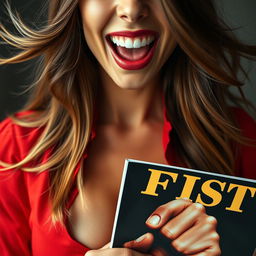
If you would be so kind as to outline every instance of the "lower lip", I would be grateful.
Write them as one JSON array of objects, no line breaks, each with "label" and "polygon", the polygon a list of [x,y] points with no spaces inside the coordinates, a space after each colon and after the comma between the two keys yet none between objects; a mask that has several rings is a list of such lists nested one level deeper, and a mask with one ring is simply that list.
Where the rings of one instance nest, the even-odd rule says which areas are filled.
[{"label": "lower lip", "polygon": [[[156,47],[158,40],[156,39],[153,46],[151,48],[145,57],[141,59],[134,61],[132,61],[124,59],[116,53],[114,49],[110,46],[111,52],[118,66],[126,70],[136,70],[141,69],[147,66],[153,58]],[[109,41],[108,44],[110,44]]]}]

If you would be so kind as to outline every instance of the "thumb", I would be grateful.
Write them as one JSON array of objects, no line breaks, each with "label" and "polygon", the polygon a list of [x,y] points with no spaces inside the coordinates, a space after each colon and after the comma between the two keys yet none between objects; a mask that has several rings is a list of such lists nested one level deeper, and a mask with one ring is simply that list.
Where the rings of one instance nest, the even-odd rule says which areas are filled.
[{"label": "thumb", "polygon": [[149,233],[147,233],[134,240],[130,241],[125,243],[124,246],[126,248],[128,248],[136,250],[140,252],[141,252],[145,253],[149,251],[153,243],[154,239],[154,238],[153,234]]},{"label": "thumb", "polygon": [[99,249],[106,249],[110,248],[110,242],[108,243]]},{"label": "thumb", "polygon": [[[94,251],[96,254],[98,252],[98,248],[97,250],[91,250],[87,251],[84,256],[86,256],[90,254],[91,256],[92,251]],[[109,243],[100,248],[99,250],[102,250],[110,248],[110,241]]]}]

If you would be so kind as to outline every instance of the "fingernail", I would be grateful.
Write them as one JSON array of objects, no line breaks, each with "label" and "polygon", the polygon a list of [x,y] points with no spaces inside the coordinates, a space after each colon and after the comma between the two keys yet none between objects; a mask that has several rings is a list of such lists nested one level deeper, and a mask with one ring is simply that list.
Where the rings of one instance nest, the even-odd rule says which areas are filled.
[{"label": "fingernail", "polygon": [[139,237],[134,241],[139,242],[140,242],[146,238],[146,234],[143,235]]},{"label": "fingernail", "polygon": [[158,225],[160,222],[160,216],[156,215],[154,215],[150,217],[147,221],[147,223],[148,223],[154,226]]}]

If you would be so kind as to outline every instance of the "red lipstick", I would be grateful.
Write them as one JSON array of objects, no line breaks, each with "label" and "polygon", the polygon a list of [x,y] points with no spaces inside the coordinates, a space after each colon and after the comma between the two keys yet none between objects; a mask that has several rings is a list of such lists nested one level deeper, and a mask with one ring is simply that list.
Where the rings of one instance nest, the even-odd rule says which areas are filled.
[{"label": "red lipstick", "polygon": [[[119,66],[124,69],[129,70],[136,70],[141,69],[147,66],[153,58],[156,46],[157,46],[158,38],[159,37],[157,32],[150,30],[138,30],[136,31],[121,31],[110,33],[106,36],[108,44],[110,47],[112,55],[118,65]],[[154,37],[154,41],[148,46],[144,46],[148,48],[147,52],[142,58],[134,60],[129,60],[122,56],[118,53],[117,47],[121,47],[114,44],[111,40],[110,36],[117,36],[128,37],[132,39],[137,37],[141,38],[145,37],[152,36]],[[133,49],[132,51],[137,51],[137,49]]]},{"label": "red lipstick", "polygon": [[138,30],[136,31],[121,31],[109,33],[107,36],[121,36],[134,38],[135,37],[152,36],[150,35],[157,37],[158,35],[158,33],[154,31],[150,30]]}]

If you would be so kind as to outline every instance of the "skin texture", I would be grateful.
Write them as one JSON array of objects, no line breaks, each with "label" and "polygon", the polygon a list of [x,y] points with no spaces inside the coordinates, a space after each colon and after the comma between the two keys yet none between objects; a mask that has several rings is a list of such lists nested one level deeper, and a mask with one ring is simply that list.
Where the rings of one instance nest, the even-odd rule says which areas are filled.
[{"label": "skin texture", "polygon": [[[80,0],[80,8],[83,18],[83,24],[86,40],[91,50],[107,74],[113,81],[117,85],[122,88],[129,88],[137,89],[147,85],[149,81],[156,78],[160,69],[172,52],[176,44],[169,31],[169,25],[160,1],[158,0],[140,1],[136,1],[120,0],[116,1],[110,0]],[[146,68],[136,71],[128,71],[121,68],[116,64],[111,54],[105,38],[108,33],[126,30],[131,31],[135,31],[141,29],[149,29],[155,31],[160,32],[161,36],[152,62]]]},{"label": "skin texture", "polygon": [[[167,256],[160,248],[147,254],[154,237],[149,233],[136,241],[125,242],[124,248],[109,248],[109,244],[116,203],[124,159],[131,158],[162,163],[166,163],[161,143],[161,139],[163,119],[161,87],[159,72],[166,61],[171,55],[176,44],[171,34],[166,16],[159,0],[80,0],[79,5],[81,13],[85,38],[90,48],[100,65],[101,88],[100,92],[99,115],[97,123],[97,135],[89,150],[89,156],[85,164],[86,173],[85,178],[85,197],[89,204],[85,210],[81,208],[78,197],[71,208],[71,216],[70,221],[71,231],[76,239],[94,249],[86,253],[86,256],[115,255],[141,256],[146,255]],[[159,207],[151,216],[160,222],[154,225],[148,220],[147,225],[153,229],[160,229],[165,236],[170,239],[170,243],[179,251],[186,255],[201,256],[220,256],[219,238],[216,232],[216,220],[206,214],[204,208],[198,204],[194,204],[187,200],[180,199],[172,201]],[[160,32],[160,38],[153,59],[145,68],[137,70],[126,70],[121,68],[115,63],[105,38],[108,33],[127,30],[132,31],[140,29],[148,29]],[[98,165],[99,159],[106,164],[104,170]],[[105,219],[92,213],[100,212]],[[141,148],[150,141],[150,147]],[[98,180],[102,181],[100,185]]]}]

